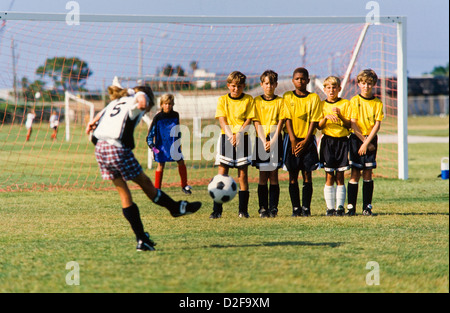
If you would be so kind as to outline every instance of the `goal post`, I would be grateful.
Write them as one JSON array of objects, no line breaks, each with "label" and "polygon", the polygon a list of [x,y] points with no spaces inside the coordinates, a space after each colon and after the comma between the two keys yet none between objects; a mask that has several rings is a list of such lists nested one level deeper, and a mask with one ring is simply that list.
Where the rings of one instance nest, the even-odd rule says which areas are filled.
[{"label": "goal post", "polygon": [[70,104],[70,100],[72,100],[78,103],[80,103],[88,107],[89,109],[89,121],[93,119],[95,114],[95,107],[93,103],[84,99],[78,97],[74,95],[67,91],[66,90],[64,94],[65,96],[65,119],[64,117],[65,125],[65,137],[67,142],[71,141],[70,140],[70,124],[71,116],[70,111],[71,113]]},{"label": "goal post", "polygon": [[[376,95],[383,99],[386,117],[382,124],[376,175],[391,178],[408,179],[408,153],[407,130],[408,105],[406,60],[406,16],[379,17],[374,24],[365,17],[288,17],[260,16],[244,17],[80,14],[78,24],[69,23],[66,13],[0,12],[0,22],[4,24],[0,37],[0,113],[2,132],[9,131],[8,135],[1,137],[0,159],[28,169],[34,165],[33,173],[49,171],[51,177],[58,177],[58,185],[65,177],[64,185],[98,188],[104,186],[92,155],[93,146],[83,136],[79,118],[75,122],[69,117],[73,108],[87,111],[90,119],[104,106],[107,95],[106,88],[116,76],[120,77],[122,86],[128,89],[140,84],[150,85],[157,98],[165,93],[173,93],[175,98],[175,110],[180,113],[181,122],[191,134],[182,133],[184,156],[192,184],[204,184],[216,171],[210,157],[215,151],[217,122],[214,118],[218,97],[227,93],[226,78],[231,71],[238,70],[247,75],[247,86],[245,92],[255,97],[262,93],[258,78],[264,70],[271,69],[278,73],[279,80],[276,94],[280,95],[293,89],[292,72],[296,67],[306,67],[312,77],[308,89],[324,99],[322,82],[329,75],[340,76],[342,83],[341,97],[349,99],[359,92],[356,81],[358,72],[366,68],[373,68],[381,81],[375,88]],[[48,109],[52,107],[65,107],[65,142],[48,139]],[[151,170],[153,160],[146,144],[149,120],[144,120],[135,129],[136,148],[132,152]],[[0,189],[39,183],[46,174],[19,175],[8,168],[0,177]],[[36,140],[18,148],[24,129],[22,121],[31,107],[38,108],[41,118],[40,129],[34,128]],[[58,155],[65,162],[70,162],[77,177],[85,177],[82,184],[79,179],[73,180],[74,174],[66,175],[64,167],[42,167],[35,151],[43,155]],[[176,182],[176,167],[167,164],[165,180]],[[381,138],[385,135],[397,138],[396,142],[385,143]],[[18,84],[16,99],[10,96],[15,80]],[[45,185],[57,184],[50,177]],[[13,158],[16,150],[21,150],[17,160]],[[39,99],[33,96],[38,92],[42,95]],[[316,171],[314,175],[323,175],[323,171]],[[156,107],[148,118],[156,114]],[[14,49],[10,48],[14,39]]]}]

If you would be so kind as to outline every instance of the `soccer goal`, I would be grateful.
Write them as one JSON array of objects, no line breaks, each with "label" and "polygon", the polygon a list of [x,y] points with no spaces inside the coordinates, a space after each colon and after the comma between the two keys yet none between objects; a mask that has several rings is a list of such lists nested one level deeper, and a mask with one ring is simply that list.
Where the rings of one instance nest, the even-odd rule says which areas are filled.
[{"label": "soccer goal", "polygon": [[[105,185],[99,175],[93,151],[93,145],[80,137],[83,129],[79,113],[87,109],[89,118],[108,103],[107,89],[115,76],[119,76],[122,86],[129,88],[143,83],[151,86],[157,97],[165,93],[172,93],[176,97],[174,110],[179,111],[182,125],[182,146],[191,184],[206,184],[217,171],[214,167],[214,156],[218,133],[214,115],[218,97],[227,93],[226,78],[231,71],[238,70],[247,75],[247,87],[245,92],[253,96],[260,95],[259,76],[267,68],[279,73],[278,96],[294,88],[291,81],[293,69],[306,66],[311,76],[310,90],[324,99],[322,82],[329,75],[339,76],[343,84],[342,97],[349,99],[358,93],[356,75],[364,68],[373,68],[380,78],[374,92],[384,103],[385,116],[379,136],[378,167],[375,174],[383,177],[408,179],[407,126],[406,17],[381,17],[373,24],[364,17],[227,17],[116,15],[80,15],[79,23],[68,23],[66,14],[38,13],[0,12],[0,21],[4,25],[0,34],[0,146],[0,158],[4,164],[15,164],[14,173],[7,167],[0,175],[0,190],[21,189],[25,186],[63,185],[68,187],[99,188]],[[20,139],[25,133],[23,119],[30,107],[64,106],[61,118],[66,124],[66,141],[55,141],[40,133],[32,143],[24,144]],[[40,184],[46,174],[32,175],[26,169],[40,167],[40,161],[28,162],[29,158],[50,153],[77,168],[76,181],[62,166],[46,167],[57,180],[46,178],[46,184]],[[134,153],[144,167],[150,163],[146,141],[148,125],[143,121],[135,130],[136,147]],[[178,184],[176,166],[167,164],[164,182]],[[395,143],[382,141],[385,134],[398,139]],[[149,120],[160,109],[158,104],[152,111]],[[38,100],[33,96],[37,91],[42,95]],[[80,112],[72,112],[74,106],[80,107]],[[68,176],[61,185],[61,177]],[[321,170],[313,175],[323,175]]]},{"label": "soccer goal", "polygon": [[[78,96],[74,95],[67,91],[65,91],[65,120],[64,118],[65,124],[65,137],[67,142],[70,142],[71,139],[70,134],[70,127],[71,121],[76,121],[81,122],[83,126],[88,122],[94,118],[95,112],[95,105],[91,102],[81,98]],[[71,100],[77,104],[85,105],[88,109],[89,114],[88,116],[83,108],[80,109],[78,105],[74,106],[71,106]]]}]

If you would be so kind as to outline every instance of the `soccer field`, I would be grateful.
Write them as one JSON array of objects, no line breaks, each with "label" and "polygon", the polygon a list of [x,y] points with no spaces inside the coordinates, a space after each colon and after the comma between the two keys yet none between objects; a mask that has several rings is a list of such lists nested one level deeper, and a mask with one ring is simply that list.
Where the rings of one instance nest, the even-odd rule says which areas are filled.
[{"label": "soccer field", "polygon": [[[358,201],[358,217],[326,217],[323,196],[324,178],[315,176],[311,218],[292,218],[287,181],[281,183],[280,210],[278,218],[258,218],[256,184],[251,184],[250,219],[238,219],[237,214],[237,199],[225,205],[223,217],[217,220],[209,220],[213,204],[206,191],[206,186],[196,186],[190,199],[203,201],[203,208],[194,215],[174,219],[163,209],[150,202],[140,190],[133,190],[134,201],[139,205],[144,226],[157,243],[156,252],[136,252],[133,234],[121,212],[119,200],[114,190],[87,190],[27,192],[0,192],[1,203],[0,226],[0,292],[58,292],[81,293],[89,292],[242,293],[363,292],[449,292],[449,182],[438,178],[441,157],[450,155],[448,144],[410,144],[409,149],[410,179],[405,181],[375,177],[374,216],[366,217],[360,214],[361,190]],[[178,186],[164,189],[177,200],[184,197]],[[72,274],[75,269],[79,270],[78,282]]]}]

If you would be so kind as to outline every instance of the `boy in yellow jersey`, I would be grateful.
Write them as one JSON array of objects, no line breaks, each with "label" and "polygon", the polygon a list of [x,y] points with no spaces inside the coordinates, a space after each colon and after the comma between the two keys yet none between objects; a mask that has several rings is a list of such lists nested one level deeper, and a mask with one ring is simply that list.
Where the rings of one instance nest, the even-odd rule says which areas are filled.
[{"label": "boy in yellow jersey", "polygon": [[353,131],[349,139],[349,150],[350,165],[352,169],[351,174],[351,178],[348,184],[348,210],[347,214],[350,216],[355,215],[356,206],[358,191],[358,184],[362,170],[363,182],[363,215],[372,215],[372,199],[374,187],[372,172],[376,167],[377,139],[377,135],[384,117],[383,110],[383,103],[373,95],[373,89],[377,82],[377,76],[375,72],[369,68],[360,72],[357,77],[358,85],[360,89],[360,94],[353,97],[350,102],[352,111],[351,116],[351,123]]},{"label": "boy in yellow jersey", "polygon": [[[320,162],[326,173],[326,181],[324,189],[324,196],[327,207],[326,216],[344,216],[345,212],[344,206],[346,195],[344,180],[344,172],[349,169],[348,150],[348,135],[350,134],[351,120],[351,109],[349,100],[339,98],[339,93],[341,90],[341,83],[339,77],[330,76],[325,79],[323,84],[325,93],[328,97],[323,102],[323,118],[319,123],[318,128],[322,130],[323,135],[321,140],[320,149]],[[336,181],[336,189],[333,187]]]},{"label": "boy in yellow jersey", "polygon": [[[246,79],[245,75],[238,71],[233,71],[227,78],[227,85],[229,93],[219,98],[215,118],[218,119],[222,130],[218,148],[219,148],[217,159],[219,163],[218,174],[227,175],[230,168],[237,168],[240,188],[239,195],[239,217],[249,218],[248,209],[249,194],[248,185],[248,166],[251,162],[250,149],[251,151],[251,142],[249,137],[247,131],[254,117],[254,104],[253,97],[244,93]],[[223,210],[222,204],[214,203],[213,211],[209,218],[220,218]]]},{"label": "boy in yellow jersey", "polygon": [[[260,217],[276,217],[278,212],[278,208],[280,189],[278,179],[278,170],[282,165],[282,140],[279,140],[284,121],[281,117],[283,110],[283,99],[275,94],[275,90],[278,84],[278,74],[271,70],[266,70],[260,77],[261,84],[264,94],[255,98],[255,117],[253,120],[257,135],[256,137],[253,161],[253,166],[259,169],[258,197],[259,203],[259,211]],[[268,181],[270,181],[270,190],[267,185]]]},{"label": "boy in yellow jersey", "polygon": [[[284,109],[284,115],[283,117],[286,121],[285,137],[283,146],[284,152],[283,162],[289,172],[289,190],[293,212],[292,216],[310,216],[311,212],[310,208],[313,190],[312,179],[312,171],[317,169],[319,165],[319,161],[315,136],[317,126],[322,117],[322,104],[318,94],[307,92],[307,86],[310,81],[308,71],[304,68],[296,68],[293,73],[293,77],[292,81],[296,90],[287,92],[283,95]],[[300,206],[300,195],[298,183],[298,177],[301,170],[303,179],[302,198],[302,206]]]}]

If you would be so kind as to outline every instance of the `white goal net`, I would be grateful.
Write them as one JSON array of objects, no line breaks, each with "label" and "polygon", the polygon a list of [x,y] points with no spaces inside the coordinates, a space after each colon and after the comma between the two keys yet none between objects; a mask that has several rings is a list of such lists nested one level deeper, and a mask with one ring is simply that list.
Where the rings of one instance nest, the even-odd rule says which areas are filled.
[{"label": "white goal net", "polygon": [[[367,24],[363,18],[244,18],[121,16],[95,15],[81,16],[79,25],[68,25],[63,14],[39,14],[2,12],[0,20],[6,22],[0,35],[0,161],[8,166],[0,174],[0,190],[30,189],[53,187],[84,187],[101,188],[106,186],[97,170],[92,146],[83,136],[86,120],[103,108],[108,101],[107,88],[117,75],[125,88],[144,83],[151,86],[157,96],[168,92],[175,95],[175,110],[179,112],[187,134],[183,134],[190,146],[183,149],[191,154],[185,156],[192,183],[202,184],[216,172],[209,157],[198,157],[197,146],[202,151],[214,149],[212,132],[204,131],[208,125],[215,124],[214,115],[218,97],[226,93],[226,77],[231,71],[239,70],[248,77],[246,93],[256,96],[260,94],[259,77],[264,70],[271,69],[279,73],[279,86],[275,92],[280,95],[293,88],[291,80],[293,69],[306,66],[311,76],[310,89],[324,99],[321,83],[329,75],[339,76],[345,84],[341,97],[349,99],[358,93],[355,77],[364,68],[373,68],[380,77],[375,92],[383,100],[386,116],[380,134],[396,135],[399,140],[395,143],[381,143],[377,176],[407,179],[406,114],[406,95],[404,18],[382,18],[379,24]],[[145,168],[148,152],[146,141],[148,125],[142,122],[135,132],[136,145],[135,154]],[[48,121],[50,111],[59,112],[60,131],[66,133],[55,141],[50,136]],[[26,114],[33,109],[36,113],[31,140],[24,142]],[[195,145],[195,138],[201,141]]]}]

